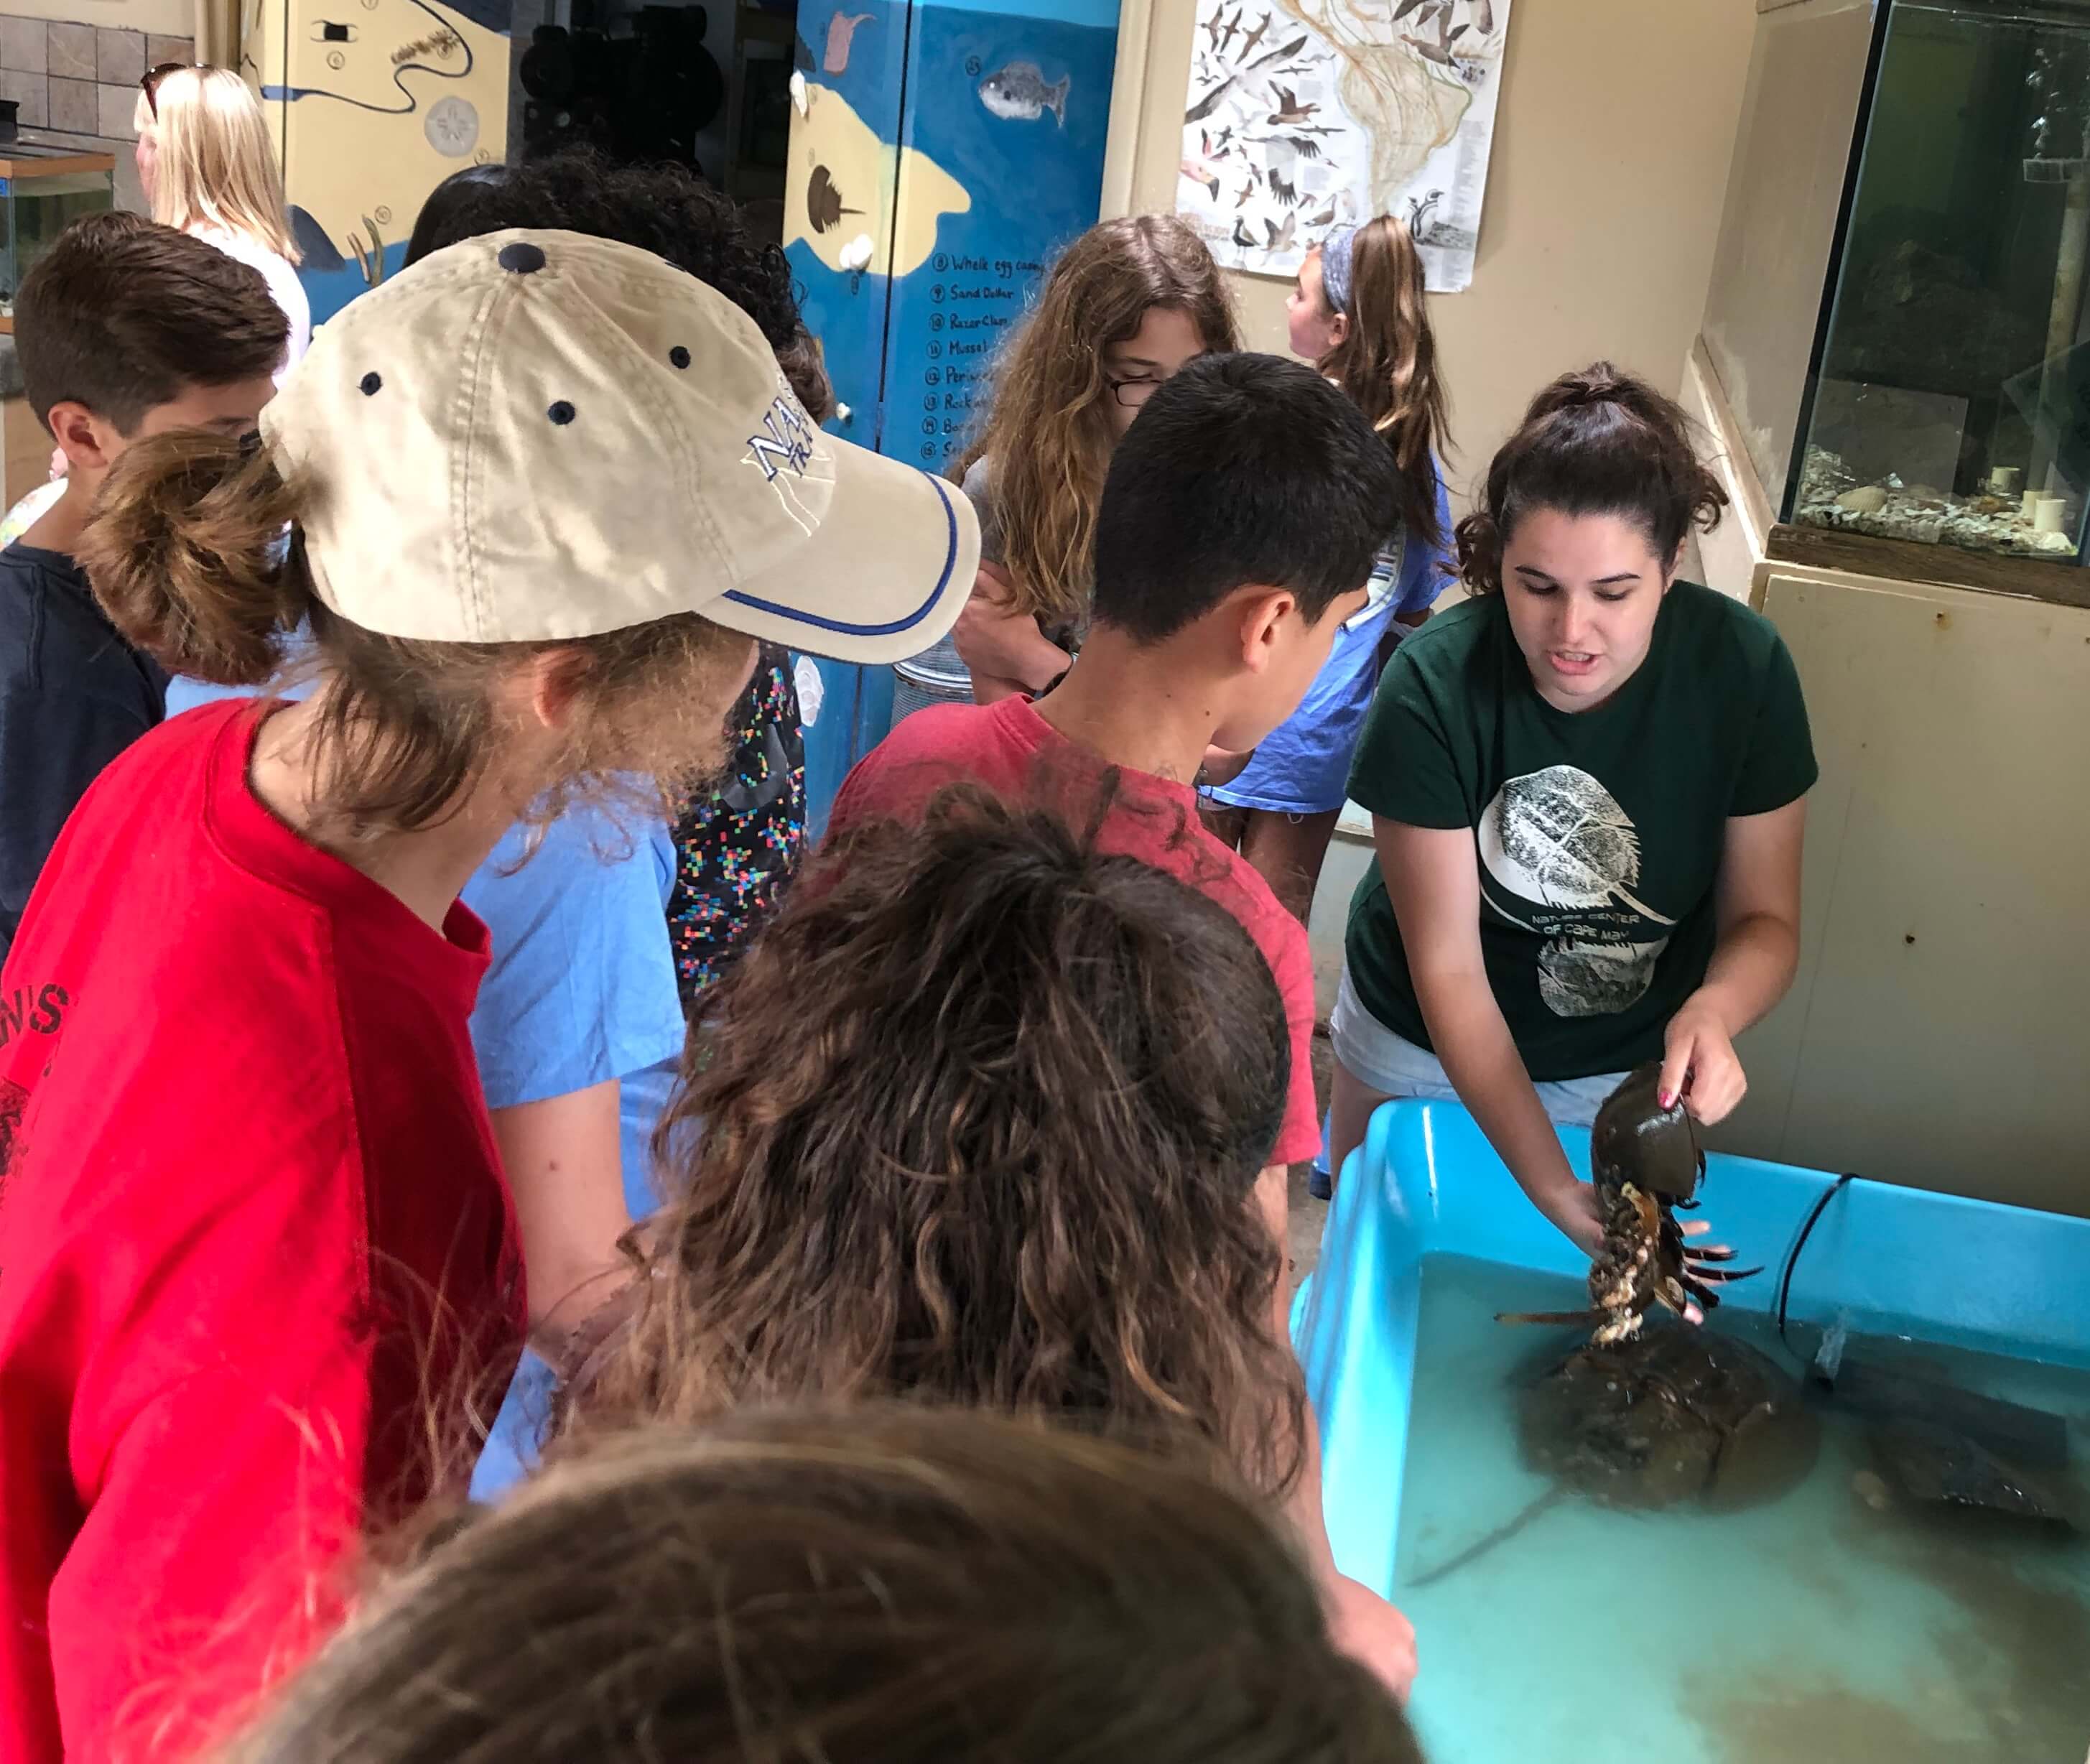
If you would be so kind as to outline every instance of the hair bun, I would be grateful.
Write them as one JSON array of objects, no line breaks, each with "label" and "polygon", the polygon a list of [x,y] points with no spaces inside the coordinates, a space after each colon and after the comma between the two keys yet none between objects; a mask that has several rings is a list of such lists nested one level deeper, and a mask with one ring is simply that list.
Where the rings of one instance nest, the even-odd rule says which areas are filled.
[{"label": "hair bun", "polygon": [[103,610],[126,639],[173,672],[224,685],[259,686],[276,669],[282,637],[304,611],[301,575],[282,567],[284,532],[298,514],[301,497],[280,475],[272,454],[234,437],[178,430],[136,442],[115,463],[101,488],[75,550]]},{"label": "hair bun", "polygon": [[1691,529],[1712,530],[1729,500],[1721,484],[1697,455],[1689,418],[1679,405],[1648,384],[1601,360],[1559,376],[1534,397],[1518,430],[1495,455],[1473,510],[1456,529],[1462,577],[1475,593],[1499,590],[1503,553],[1520,519],[1534,508],[1551,508],[1576,515],[1603,513],[1623,517],[1641,529],[1659,558],[1673,569]]},{"label": "hair bun", "polygon": [[1583,369],[1561,376],[1536,399],[1530,415],[1534,416],[1555,411],[1611,405],[1631,407],[1639,402],[1640,384],[1626,376],[1608,361],[1598,361]]}]

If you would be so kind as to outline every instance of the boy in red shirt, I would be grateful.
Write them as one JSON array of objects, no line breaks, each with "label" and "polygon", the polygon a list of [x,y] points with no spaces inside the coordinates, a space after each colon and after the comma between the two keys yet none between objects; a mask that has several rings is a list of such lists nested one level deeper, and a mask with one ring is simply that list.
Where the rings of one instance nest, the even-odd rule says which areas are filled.
[{"label": "boy in red shirt", "polygon": [[[1258,1199],[1281,1246],[1284,1241],[1288,1164],[1314,1157],[1321,1143],[1310,1060],[1315,995],[1305,931],[1249,864],[1199,825],[1194,785],[1209,749],[1241,755],[1292,712],[1326,660],[1341,623],[1362,606],[1375,557],[1392,539],[1401,491],[1389,450],[1349,399],[1308,368],[1273,357],[1235,354],[1193,360],[1155,393],[1113,454],[1097,518],[1091,622],[1077,660],[1047,698],[928,708],[905,719],[845,781],[832,820],[915,815],[940,785],[960,777],[1060,803],[1081,824],[1100,813],[1099,846],[1142,859],[1198,887],[1239,919],[1267,959],[1285,1000],[1292,1034],[1291,1104]],[[1297,1519],[1327,1577],[1338,1632],[1391,1680],[1413,1670],[1403,1620],[1363,1588],[1335,1574],[1320,1517],[1318,1466],[1302,1481]]]}]

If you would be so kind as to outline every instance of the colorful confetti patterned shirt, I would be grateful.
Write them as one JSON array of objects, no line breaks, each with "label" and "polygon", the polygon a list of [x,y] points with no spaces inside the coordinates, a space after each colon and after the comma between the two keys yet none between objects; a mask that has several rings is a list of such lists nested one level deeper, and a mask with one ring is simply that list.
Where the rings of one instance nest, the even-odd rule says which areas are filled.
[{"label": "colorful confetti patterned shirt", "polygon": [[718,979],[776,909],[806,848],[806,796],[803,734],[789,657],[784,650],[764,645],[750,684],[735,709],[735,749],[722,785],[693,799],[674,827],[677,867],[667,913],[679,987],[686,1010]]}]

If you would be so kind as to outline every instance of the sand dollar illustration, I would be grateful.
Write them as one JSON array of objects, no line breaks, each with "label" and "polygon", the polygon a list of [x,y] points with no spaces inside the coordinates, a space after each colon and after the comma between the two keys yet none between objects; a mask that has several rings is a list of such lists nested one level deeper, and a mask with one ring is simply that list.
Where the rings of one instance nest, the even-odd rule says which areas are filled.
[{"label": "sand dollar illustration", "polygon": [[478,113],[471,101],[452,94],[436,100],[428,110],[424,124],[426,138],[436,151],[447,157],[462,158],[471,154],[478,140],[479,128]]},{"label": "sand dollar illustration", "polygon": [[[840,273],[855,270],[903,278],[921,267],[934,249],[941,216],[969,212],[972,198],[961,183],[926,153],[883,142],[836,89],[807,81],[804,124],[793,131],[786,184],[784,244],[802,239],[821,263]],[[906,197],[897,229],[865,222],[879,219],[883,192],[894,187],[895,165]],[[843,261],[850,241],[867,233],[875,243],[867,264]],[[844,222],[844,215],[865,217]]]},{"label": "sand dollar illustration", "polygon": [[799,703],[801,721],[804,728],[811,729],[817,724],[824,702],[824,681],[816,665],[808,657],[799,656],[793,666],[793,678]]}]

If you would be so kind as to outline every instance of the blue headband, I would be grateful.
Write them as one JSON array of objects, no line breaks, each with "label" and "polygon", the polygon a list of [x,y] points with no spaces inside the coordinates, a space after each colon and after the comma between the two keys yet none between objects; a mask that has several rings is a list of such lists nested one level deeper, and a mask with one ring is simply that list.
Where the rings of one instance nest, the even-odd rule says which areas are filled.
[{"label": "blue headband", "polygon": [[1331,309],[1338,314],[1349,312],[1352,291],[1352,260],[1357,229],[1350,225],[1336,227],[1324,238],[1321,247],[1322,279],[1325,295]]}]

